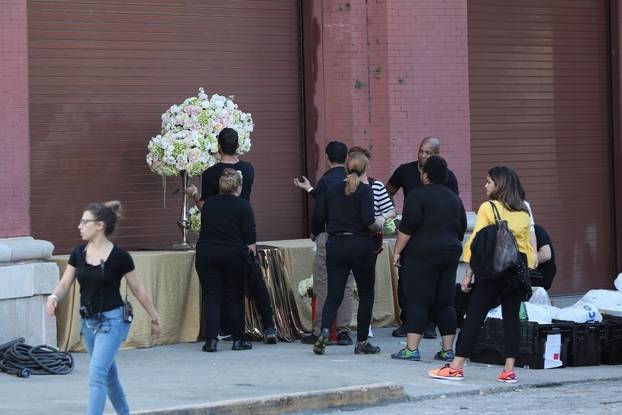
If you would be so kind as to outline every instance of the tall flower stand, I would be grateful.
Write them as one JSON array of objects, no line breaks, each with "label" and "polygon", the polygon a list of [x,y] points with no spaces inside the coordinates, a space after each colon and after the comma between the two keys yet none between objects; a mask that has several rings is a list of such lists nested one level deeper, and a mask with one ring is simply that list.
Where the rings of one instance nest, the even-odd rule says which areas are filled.
[{"label": "tall flower stand", "polygon": [[186,170],[180,171],[181,183],[182,204],[180,216],[177,224],[181,231],[182,235],[182,241],[179,243],[173,245],[172,250],[189,250],[193,249],[193,245],[188,242],[187,235],[188,230],[191,226],[188,213],[188,200],[186,192],[186,189],[188,185],[188,174]]}]

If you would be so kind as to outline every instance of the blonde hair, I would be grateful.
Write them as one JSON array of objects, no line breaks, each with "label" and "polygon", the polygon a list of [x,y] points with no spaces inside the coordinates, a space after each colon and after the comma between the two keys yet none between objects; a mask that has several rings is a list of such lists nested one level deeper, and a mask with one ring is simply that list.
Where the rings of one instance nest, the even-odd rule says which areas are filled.
[{"label": "blonde hair", "polygon": [[361,182],[361,178],[360,177],[366,173],[368,167],[369,161],[368,157],[363,152],[352,152],[347,159],[346,168],[348,173],[346,180],[345,194],[349,196],[355,192]]},{"label": "blonde hair", "polygon": [[219,190],[221,194],[231,194],[235,192],[237,188],[242,186],[242,176],[240,172],[230,168],[223,169],[223,171],[219,180]]}]

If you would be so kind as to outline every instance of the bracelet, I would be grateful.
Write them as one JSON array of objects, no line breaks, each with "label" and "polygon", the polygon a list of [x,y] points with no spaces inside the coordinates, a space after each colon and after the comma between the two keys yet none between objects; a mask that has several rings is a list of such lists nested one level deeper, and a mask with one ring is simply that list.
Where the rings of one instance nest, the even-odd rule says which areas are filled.
[{"label": "bracelet", "polygon": [[58,304],[59,300],[58,296],[57,296],[53,294],[52,294],[47,297],[48,301],[49,300],[51,299],[57,302]]}]

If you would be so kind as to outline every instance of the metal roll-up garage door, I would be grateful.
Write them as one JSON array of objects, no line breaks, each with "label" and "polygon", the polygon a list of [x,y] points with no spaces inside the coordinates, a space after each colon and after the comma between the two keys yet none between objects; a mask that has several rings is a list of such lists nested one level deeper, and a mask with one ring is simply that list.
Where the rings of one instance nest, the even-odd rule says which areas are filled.
[{"label": "metal roll-up garage door", "polygon": [[614,270],[614,244],[612,210],[612,174],[609,47],[609,2],[603,0],[468,0],[468,16],[473,198],[475,208],[484,198],[483,184],[488,169],[495,165],[509,165],[517,170],[527,191],[527,199],[531,202],[536,221],[548,230],[556,249],[558,272],[552,291],[559,293],[579,293],[591,288],[610,288]]},{"label": "metal roll-up garage door", "polygon": [[89,201],[122,200],[127,213],[116,240],[128,247],[146,247],[178,242],[181,236],[176,224],[180,208],[180,194],[171,194],[179,185],[178,178],[169,178],[166,209],[163,205],[162,180],[148,171],[145,161],[148,139],[160,132],[160,115],[170,106],[196,93],[202,85],[208,94],[234,95],[241,109],[252,113],[256,124],[251,153],[244,158],[255,165],[256,178],[251,201],[255,209],[260,240],[302,237],[305,225],[303,192],[295,191],[290,179],[299,175],[303,166],[302,153],[300,13],[298,0],[217,0],[208,2],[197,0],[166,1],[158,0],[109,1],[105,0],[45,1],[28,1],[32,186],[32,232],[36,237],[54,241],[59,252],[65,252],[79,241],[76,227],[84,206]]}]

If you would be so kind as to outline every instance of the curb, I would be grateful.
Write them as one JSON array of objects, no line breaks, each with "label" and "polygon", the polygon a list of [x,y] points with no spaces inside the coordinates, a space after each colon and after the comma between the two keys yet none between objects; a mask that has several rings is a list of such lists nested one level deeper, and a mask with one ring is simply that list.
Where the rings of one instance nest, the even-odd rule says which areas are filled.
[{"label": "curb", "polygon": [[387,382],[332,389],[245,399],[226,400],[210,403],[152,410],[147,410],[131,412],[135,415],[259,415],[273,415],[350,406],[367,406],[391,402],[408,401],[408,396],[402,386],[391,382]]},{"label": "curb", "polygon": [[553,387],[589,382],[594,383],[599,382],[622,381],[622,376],[615,376],[611,377],[594,377],[578,379],[522,383],[498,384],[500,385],[462,391],[450,392],[434,394],[430,394],[415,396],[408,396],[408,402],[414,402],[449,398],[454,397],[462,397],[483,394],[494,394],[503,393],[519,389],[529,389]]}]

